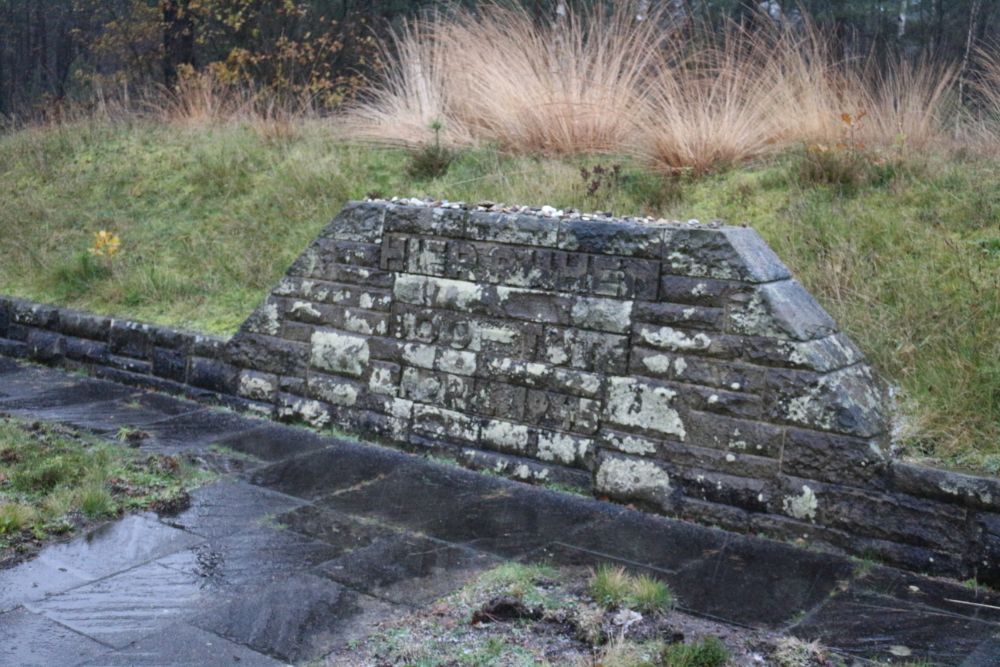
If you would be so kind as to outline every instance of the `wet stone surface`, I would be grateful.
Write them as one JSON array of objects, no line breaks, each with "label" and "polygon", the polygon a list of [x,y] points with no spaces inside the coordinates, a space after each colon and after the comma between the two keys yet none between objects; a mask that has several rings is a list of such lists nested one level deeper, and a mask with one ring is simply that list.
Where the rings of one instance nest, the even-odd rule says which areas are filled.
[{"label": "wet stone surface", "polygon": [[108,435],[144,420],[151,437],[138,442],[140,451],[184,452],[203,462],[245,461],[191,494],[190,505],[174,515],[136,514],[43,549],[33,560],[0,571],[0,665],[270,665],[319,661],[371,632],[374,624],[426,605],[462,586],[469,578],[508,559],[591,566],[609,562],[668,581],[686,611],[743,626],[758,626],[822,641],[846,656],[892,660],[902,651],[936,665],[995,666],[1000,630],[1000,594],[879,566],[863,568],[850,559],[647,514],[595,500],[485,476],[383,448],[344,441],[123,388],[0,360],[0,414],[12,407],[25,416],[86,424]]}]

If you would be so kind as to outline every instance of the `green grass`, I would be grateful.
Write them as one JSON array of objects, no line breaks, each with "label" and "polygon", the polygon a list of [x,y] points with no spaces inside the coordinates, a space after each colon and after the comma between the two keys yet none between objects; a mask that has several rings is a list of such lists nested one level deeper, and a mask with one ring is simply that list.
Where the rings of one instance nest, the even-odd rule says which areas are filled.
[{"label": "green grass", "polygon": [[128,510],[148,508],[173,499],[200,479],[202,475],[173,457],[143,455],[120,445],[83,436],[68,430],[2,418],[0,422],[0,563],[13,553],[30,547],[32,543],[70,532],[87,521],[116,516]]},{"label": "green grass", "polygon": [[[1000,160],[973,157],[907,156],[878,167],[877,174],[844,187],[841,176],[822,184],[799,152],[696,180],[684,178],[668,182],[623,157],[556,159],[507,156],[487,148],[458,153],[445,174],[425,181],[409,175],[406,151],[344,145],[319,123],[303,124],[292,137],[278,140],[237,124],[195,128],[97,123],[18,131],[0,139],[0,292],[218,334],[232,333],[313,237],[347,200],[375,192],[387,196],[433,196],[473,202],[488,200],[703,220],[721,218],[733,224],[751,223],[877,365],[900,389],[900,407],[907,417],[904,441],[909,453],[1000,474],[1000,286]],[[86,255],[94,233],[104,228],[121,235],[122,251],[110,260]],[[621,164],[620,173],[589,194],[580,169]]]},{"label": "green grass", "polygon": [[602,565],[594,571],[589,584],[590,593],[599,604],[609,607],[626,607],[647,613],[659,613],[670,610],[674,603],[674,598],[668,586],[664,583],[645,574],[636,576],[626,572],[624,568]]}]

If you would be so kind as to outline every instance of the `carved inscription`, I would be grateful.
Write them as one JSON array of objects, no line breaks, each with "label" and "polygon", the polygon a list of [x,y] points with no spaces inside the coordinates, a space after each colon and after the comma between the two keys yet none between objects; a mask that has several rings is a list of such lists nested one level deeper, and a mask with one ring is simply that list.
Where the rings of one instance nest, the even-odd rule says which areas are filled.
[{"label": "carved inscription", "polygon": [[389,234],[383,240],[380,266],[383,270],[522,287],[633,299],[656,300],[659,276],[659,262],[626,257],[570,252],[548,248],[515,246],[459,240],[408,236]]}]

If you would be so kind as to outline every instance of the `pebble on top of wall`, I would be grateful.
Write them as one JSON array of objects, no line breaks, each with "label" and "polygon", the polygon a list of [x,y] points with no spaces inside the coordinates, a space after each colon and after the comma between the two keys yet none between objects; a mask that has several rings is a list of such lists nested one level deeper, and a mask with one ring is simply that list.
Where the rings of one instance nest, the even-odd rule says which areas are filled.
[{"label": "pebble on top of wall", "polygon": [[[160,342],[161,333],[133,341],[136,326],[118,325],[116,356],[143,359],[155,377],[235,397],[230,400],[277,417],[338,428],[412,448],[431,450],[468,464],[529,481],[572,487],[662,513],[771,536],[820,542],[923,570],[959,575],[1000,569],[1000,482],[893,462],[887,452],[889,423],[885,387],[857,349],[752,228],[587,215],[551,209],[396,200],[352,202],[328,225],[231,341]],[[42,340],[53,326],[29,324],[31,307],[9,299],[7,334],[0,302],[0,338]]]}]

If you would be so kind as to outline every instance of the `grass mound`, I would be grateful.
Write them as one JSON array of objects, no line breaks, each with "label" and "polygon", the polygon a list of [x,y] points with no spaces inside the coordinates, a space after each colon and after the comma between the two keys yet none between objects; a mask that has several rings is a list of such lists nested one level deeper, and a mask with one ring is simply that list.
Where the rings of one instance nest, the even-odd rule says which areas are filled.
[{"label": "grass mound", "polygon": [[[402,149],[359,147],[342,142],[326,123],[305,121],[279,137],[246,123],[187,126],[94,123],[25,130],[0,137],[0,292],[99,312],[222,334],[232,333],[343,203],[366,195],[433,196],[475,202],[487,200],[702,220],[721,218],[732,224],[751,223],[898,389],[901,441],[909,452],[1000,474],[1000,282],[1000,160],[950,153],[915,155],[901,149],[872,149],[860,141],[843,147],[800,147],[745,167],[696,178],[683,173],[664,179],[625,156],[542,158],[516,156],[487,147],[456,152],[443,175],[409,172],[409,154]],[[121,245],[111,257],[89,254],[101,229],[117,235]]]}]

